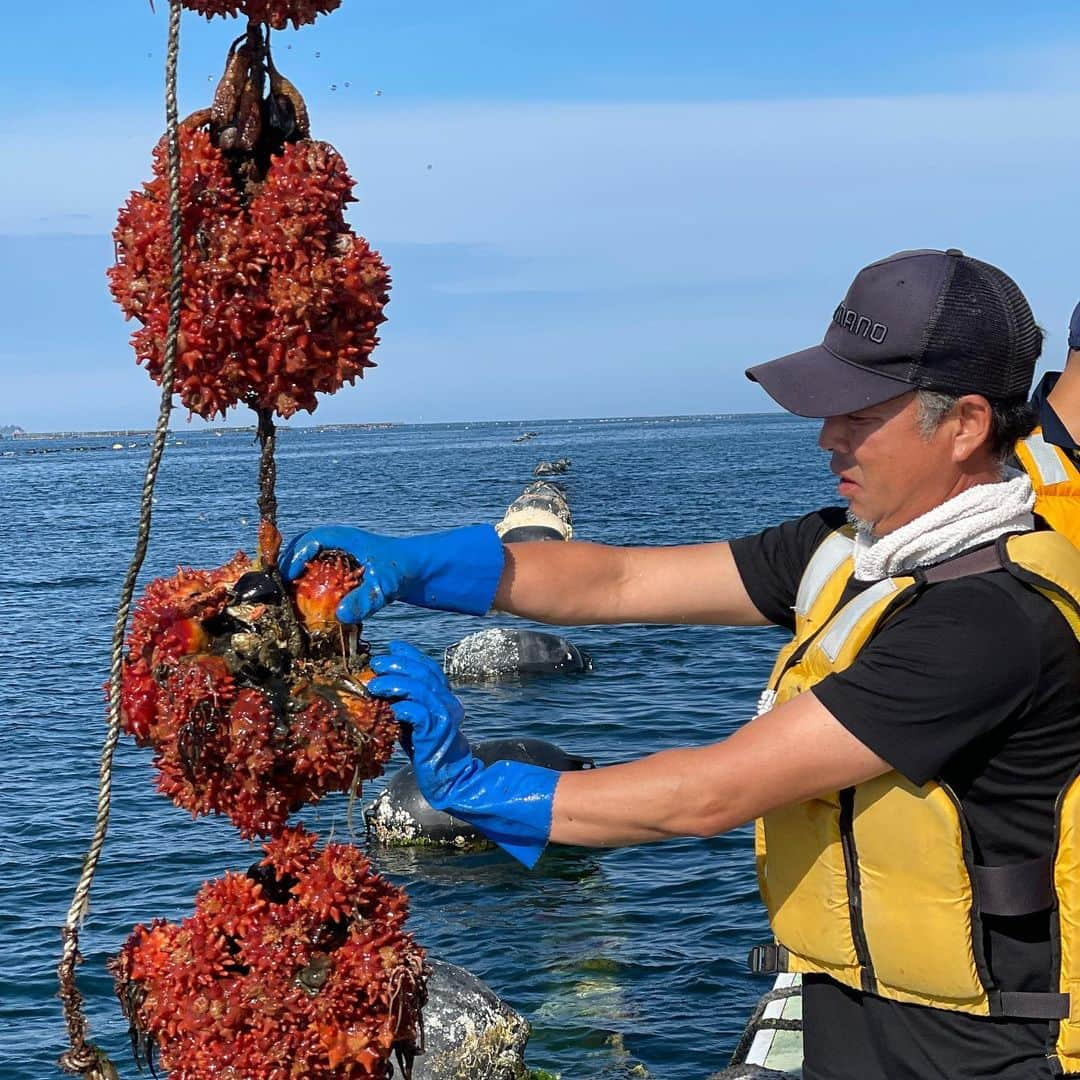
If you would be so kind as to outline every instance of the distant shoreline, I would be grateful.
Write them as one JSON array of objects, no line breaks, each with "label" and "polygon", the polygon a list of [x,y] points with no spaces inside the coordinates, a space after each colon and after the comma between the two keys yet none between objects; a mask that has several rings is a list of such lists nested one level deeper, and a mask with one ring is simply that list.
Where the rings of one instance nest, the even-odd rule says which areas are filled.
[{"label": "distant shoreline", "polygon": [[[483,425],[518,426],[524,427],[533,424],[568,423],[628,422],[666,420],[709,420],[739,417],[798,420],[803,419],[779,410],[764,412],[718,412],[699,414],[673,414],[632,416],[504,419],[492,420],[351,422],[289,425],[278,423],[277,430],[280,434],[313,431],[354,430],[378,431],[410,427],[438,427]],[[76,438],[116,438],[149,437],[154,434],[153,429],[120,429],[35,432],[20,429],[20,433],[0,437],[0,442],[32,440],[56,440]],[[208,426],[196,429],[189,427],[169,428],[169,434],[175,437],[214,434],[256,434],[255,425],[220,426]]]},{"label": "distant shoreline", "polygon": [[[154,429],[110,429],[106,430],[77,430],[46,432],[34,432],[23,430],[16,434],[0,437],[0,441],[51,440],[78,438],[116,438],[149,437],[154,434]],[[277,433],[302,430],[322,431],[336,429],[382,430],[403,426],[395,422],[380,422],[376,423],[356,423],[290,426],[281,424],[276,425]],[[212,433],[231,434],[256,433],[255,425],[208,427],[196,429],[184,428],[169,428],[169,434],[174,436]]]}]

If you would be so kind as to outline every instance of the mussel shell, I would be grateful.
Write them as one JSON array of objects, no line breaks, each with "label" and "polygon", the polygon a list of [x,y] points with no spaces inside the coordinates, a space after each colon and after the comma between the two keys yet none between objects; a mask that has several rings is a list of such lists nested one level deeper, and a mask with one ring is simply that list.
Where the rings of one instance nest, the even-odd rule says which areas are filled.
[{"label": "mussel shell", "polygon": [[233,588],[233,594],[236,601],[240,603],[280,603],[283,598],[283,593],[277,581],[270,575],[261,571],[249,571],[239,578]]},{"label": "mussel shell", "polygon": [[292,898],[291,889],[296,884],[298,879],[287,873],[283,878],[278,878],[273,868],[256,861],[246,872],[247,877],[262,886],[262,894],[270,903],[284,903]]}]

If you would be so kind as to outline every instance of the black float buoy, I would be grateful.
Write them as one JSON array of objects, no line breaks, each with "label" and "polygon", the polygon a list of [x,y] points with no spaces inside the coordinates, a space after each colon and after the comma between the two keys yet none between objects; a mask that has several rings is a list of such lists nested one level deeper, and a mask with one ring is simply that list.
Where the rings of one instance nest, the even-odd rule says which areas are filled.
[{"label": "black float buoy", "polygon": [[486,681],[505,676],[558,674],[587,672],[593,669],[592,657],[559,635],[526,629],[490,628],[469,635],[445,649],[443,667],[449,677],[458,681],[471,680]]},{"label": "black float buoy", "polygon": [[[424,1051],[416,1056],[412,1068],[412,1080],[518,1080],[525,1076],[524,1050],[531,1032],[530,1023],[498,997],[484,982],[466,970],[446,962],[429,958],[430,974],[427,984],[428,1000],[423,1009]],[[399,1073],[394,1070],[390,1075],[397,1080]]]},{"label": "black float buoy", "polygon": [[565,492],[558,485],[541,481],[537,481],[525,486],[521,495],[510,504],[502,520],[496,524],[495,528],[501,539],[506,543],[534,540],[549,540],[564,541],[570,539],[573,533],[572,518]]}]

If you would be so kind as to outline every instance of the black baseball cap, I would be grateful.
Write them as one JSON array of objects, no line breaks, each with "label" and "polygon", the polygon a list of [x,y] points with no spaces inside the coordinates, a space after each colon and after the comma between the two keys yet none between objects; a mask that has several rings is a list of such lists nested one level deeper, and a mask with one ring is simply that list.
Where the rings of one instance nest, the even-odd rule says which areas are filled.
[{"label": "black baseball cap", "polygon": [[979,394],[992,399],[1018,399],[1027,397],[1043,338],[1024,296],[1014,281],[997,267],[968,256],[958,249],[902,251],[861,269],[836,309],[822,344],[748,369],[745,373],[785,409],[802,416],[822,418],[857,411],[919,388],[957,395]]}]

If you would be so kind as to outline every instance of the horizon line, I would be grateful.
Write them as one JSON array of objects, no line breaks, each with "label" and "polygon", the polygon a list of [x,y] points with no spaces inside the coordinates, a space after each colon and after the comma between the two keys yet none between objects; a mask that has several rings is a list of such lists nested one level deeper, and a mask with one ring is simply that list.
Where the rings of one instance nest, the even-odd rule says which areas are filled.
[{"label": "horizon line", "polygon": [[[511,425],[578,422],[582,423],[665,419],[672,420],[693,420],[756,416],[785,417],[802,420],[807,418],[779,409],[765,411],[757,410],[727,410],[712,412],[685,414],[665,413],[603,416],[444,420],[440,421],[403,421],[399,420],[330,422],[314,424],[275,423],[275,431],[350,429],[385,430],[390,428],[452,426],[491,424]],[[0,441],[20,441],[25,439],[79,436],[98,437],[152,435],[156,428],[69,429],[32,431],[17,425],[0,425],[19,427],[22,434],[0,436]],[[256,424],[219,425],[207,420],[203,428],[168,427],[171,434],[186,431],[191,434],[214,432],[246,433],[256,431]]]}]

